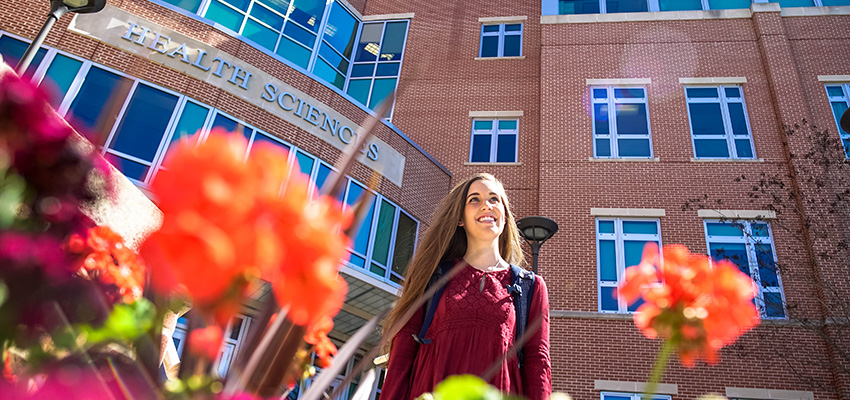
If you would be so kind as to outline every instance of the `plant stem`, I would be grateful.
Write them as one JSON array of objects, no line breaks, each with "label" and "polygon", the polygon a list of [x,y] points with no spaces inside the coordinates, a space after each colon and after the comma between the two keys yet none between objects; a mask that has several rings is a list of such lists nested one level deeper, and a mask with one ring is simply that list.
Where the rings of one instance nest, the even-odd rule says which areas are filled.
[{"label": "plant stem", "polygon": [[670,339],[665,339],[659,352],[651,373],[649,382],[648,383],[644,395],[644,400],[652,400],[652,398],[662,377],[670,357],[675,346]]}]

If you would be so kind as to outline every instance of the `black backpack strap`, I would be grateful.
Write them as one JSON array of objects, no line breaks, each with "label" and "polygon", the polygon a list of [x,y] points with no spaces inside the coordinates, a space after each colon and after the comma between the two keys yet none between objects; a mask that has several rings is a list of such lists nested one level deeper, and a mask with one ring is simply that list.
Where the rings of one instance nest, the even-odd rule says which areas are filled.
[{"label": "black backpack strap", "polygon": [[[431,324],[440,299],[445,289],[446,285],[442,285],[435,293],[433,297],[426,302],[425,306],[427,310],[419,334],[413,334],[413,337],[416,342],[420,344],[430,344],[432,340],[425,338],[425,336]],[[440,263],[435,270],[426,287],[426,291],[438,281],[442,275],[448,273],[454,264],[448,260]]]},{"label": "black backpack strap", "polygon": [[[507,287],[508,291],[513,297],[516,315],[516,325],[515,329],[517,342],[522,337],[525,332],[528,322],[533,295],[535,276],[533,272],[525,270],[513,264],[511,266],[511,280],[512,284]],[[522,367],[523,361],[523,351],[521,347],[517,351],[517,358],[519,366]]]}]

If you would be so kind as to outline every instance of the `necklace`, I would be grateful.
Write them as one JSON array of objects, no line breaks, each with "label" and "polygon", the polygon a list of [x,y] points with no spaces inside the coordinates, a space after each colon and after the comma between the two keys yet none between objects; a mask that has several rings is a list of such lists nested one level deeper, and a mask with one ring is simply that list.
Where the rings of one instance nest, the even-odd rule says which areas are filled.
[{"label": "necklace", "polygon": [[501,270],[504,268],[501,268],[502,260],[498,260],[494,265],[485,267],[486,268],[480,268],[475,266],[471,263],[464,259],[465,262],[474,268],[484,272],[492,272]]}]

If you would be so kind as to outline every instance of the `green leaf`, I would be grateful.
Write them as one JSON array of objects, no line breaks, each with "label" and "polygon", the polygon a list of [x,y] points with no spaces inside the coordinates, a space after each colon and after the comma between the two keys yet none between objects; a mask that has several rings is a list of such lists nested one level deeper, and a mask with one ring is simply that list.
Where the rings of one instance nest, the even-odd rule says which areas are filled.
[{"label": "green leaf", "polygon": [[506,399],[502,395],[499,390],[491,386],[479,377],[472,375],[456,375],[447,378],[436,386],[434,396],[434,400],[495,400]]},{"label": "green leaf", "polygon": [[80,331],[86,334],[88,342],[94,344],[111,340],[129,342],[134,340],[142,335],[152,327],[156,315],[156,311],[152,303],[145,299],[140,299],[130,304],[119,304],[115,305],[112,312],[102,326],[94,328],[87,324],[80,326]]}]

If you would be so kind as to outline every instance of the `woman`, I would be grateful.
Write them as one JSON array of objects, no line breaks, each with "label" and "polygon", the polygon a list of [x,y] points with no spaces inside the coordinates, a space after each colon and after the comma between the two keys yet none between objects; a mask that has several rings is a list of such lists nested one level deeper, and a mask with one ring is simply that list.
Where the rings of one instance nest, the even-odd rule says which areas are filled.
[{"label": "woman", "polygon": [[[494,362],[502,362],[490,383],[503,391],[522,395],[532,400],[546,400],[551,392],[551,367],[549,355],[549,321],[547,288],[542,278],[537,276],[527,323],[531,327],[539,318],[543,322],[523,347],[523,363],[521,369],[516,359],[502,358],[514,344],[516,318],[512,298],[506,287],[511,284],[510,264],[520,265],[523,261],[518,231],[502,184],[490,174],[478,174],[453,188],[435,211],[432,225],[428,228],[408,269],[401,297],[385,323],[385,334],[393,335],[387,373],[381,395],[382,400],[408,400],[433,390],[435,385],[450,375],[465,374],[482,375]],[[446,285],[427,334],[432,343],[420,344],[412,336],[419,333],[425,314],[424,306],[416,311],[407,323],[400,320],[424,292],[431,277],[441,261],[464,264]]]}]

